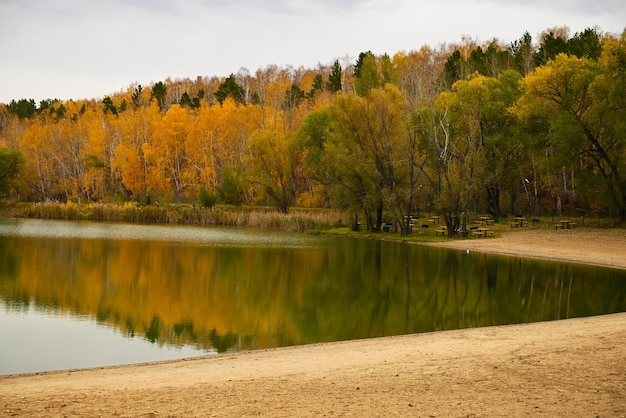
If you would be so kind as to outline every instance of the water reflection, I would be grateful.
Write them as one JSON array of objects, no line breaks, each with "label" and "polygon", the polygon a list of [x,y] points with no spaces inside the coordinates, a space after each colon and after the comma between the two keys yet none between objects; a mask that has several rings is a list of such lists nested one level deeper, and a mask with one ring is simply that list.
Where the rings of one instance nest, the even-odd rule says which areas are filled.
[{"label": "water reflection", "polygon": [[22,220],[0,223],[0,297],[11,311],[28,310],[31,306],[77,315],[87,315],[127,337],[140,337],[161,346],[188,346],[217,351],[252,349],[470,327],[536,321],[626,311],[626,272],[619,270],[486,255],[399,243],[220,228],[134,225]]},{"label": "water reflection", "polygon": [[69,315],[34,307],[12,311],[0,301],[0,329],[2,337],[0,341],[0,374],[35,372],[63,369],[83,368],[167,360],[198,356],[211,353],[192,346],[167,344],[161,346],[153,345],[144,340],[135,338],[126,338],[105,325],[96,325],[90,317],[82,315]]}]

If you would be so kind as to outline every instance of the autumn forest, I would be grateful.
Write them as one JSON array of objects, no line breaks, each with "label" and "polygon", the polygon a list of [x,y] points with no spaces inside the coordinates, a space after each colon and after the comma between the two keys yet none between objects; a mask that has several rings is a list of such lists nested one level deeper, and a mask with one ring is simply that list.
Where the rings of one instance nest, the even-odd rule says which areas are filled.
[{"label": "autumn forest", "polygon": [[0,198],[13,202],[133,203],[143,205],[171,203],[253,205],[272,206],[285,213],[294,207],[340,209],[359,219],[369,230],[379,230],[383,222],[393,220],[402,233],[411,233],[407,216],[422,211],[441,213],[451,231],[462,230],[466,213],[488,213],[494,216],[521,214],[600,213],[626,221],[626,31],[617,35],[590,29],[571,35],[567,28],[552,28],[533,39],[527,32],[508,46],[496,40],[484,43],[466,39],[456,44],[379,56],[363,51],[354,62],[337,60],[331,65],[314,68],[282,68],[272,65],[251,72],[245,68],[226,77],[166,80],[144,85],[135,84],[101,99],[37,102],[27,98],[0,105]]}]

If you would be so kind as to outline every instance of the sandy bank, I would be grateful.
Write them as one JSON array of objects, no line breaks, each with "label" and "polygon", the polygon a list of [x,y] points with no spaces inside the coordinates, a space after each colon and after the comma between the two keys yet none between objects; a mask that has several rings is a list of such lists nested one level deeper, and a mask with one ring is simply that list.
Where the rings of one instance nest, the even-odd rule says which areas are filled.
[{"label": "sandy bank", "polygon": [[518,256],[606,266],[614,268],[626,269],[626,229],[597,229],[579,228],[575,229],[554,231],[526,229],[509,231],[496,238],[453,241],[438,243],[439,246],[513,256]]}]

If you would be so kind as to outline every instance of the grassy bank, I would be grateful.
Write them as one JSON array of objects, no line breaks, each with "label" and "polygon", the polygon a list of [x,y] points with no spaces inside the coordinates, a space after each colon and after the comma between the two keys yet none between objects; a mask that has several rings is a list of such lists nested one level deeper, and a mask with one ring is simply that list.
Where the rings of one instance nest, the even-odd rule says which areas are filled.
[{"label": "grassy bank", "polygon": [[[140,205],[134,203],[114,204],[38,203],[14,203],[0,202],[0,217],[126,222],[170,224],[189,224],[246,227],[264,229],[352,236],[367,238],[423,242],[435,242],[453,239],[475,239],[475,237],[449,237],[435,234],[434,229],[426,234],[419,232],[404,236],[396,232],[353,231],[351,227],[351,219],[340,210],[324,209],[291,208],[289,214],[283,214],[270,207],[249,207],[222,205],[216,205],[210,208],[188,204]],[[608,219],[596,217],[564,217],[546,216],[540,218],[540,223],[534,227],[541,229],[555,229],[562,218],[570,219],[573,224],[579,227],[603,228],[619,227],[615,219]],[[494,237],[500,236],[503,232],[521,229],[511,227],[511,219],[504,218],[488,226]],[[478,216],[474,215],[468,219],[468,224],[478,222]],[[424,223],[428,222],[429,214],[424,214]]]},{"label": "grassy bank", "polygon": [[340,228],[347,225],[348,219],[342,212],[337,210],[292,208],[288,214],[283,214],[272,208],[223,206],[219,205],[209,208],[199,206],[182,204],[154,205],[139,205],[132,203],[118,205],[110,204],[41,203],[0,204],[0,216],[7,217],[49,219],[152,223],[169,224],[167,223],[248,227],[266,229],[302,232],[335,228]]}]

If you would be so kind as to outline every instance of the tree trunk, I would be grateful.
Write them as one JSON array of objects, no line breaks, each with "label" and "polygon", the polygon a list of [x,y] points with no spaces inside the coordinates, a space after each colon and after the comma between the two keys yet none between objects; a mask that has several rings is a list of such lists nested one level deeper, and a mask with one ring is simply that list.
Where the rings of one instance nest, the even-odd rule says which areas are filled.
[{"label": "tree trunk", "polygon": [[498,186],[490,185],[486,187],[486,191],[488,200],[488,213],[494,216],[501,216],[500,201],[500,191]]},{"label": "tree trunk", "polygon": [[378,231],[380,231],[382,226],[383,212],[383,204],[381,203],[379,203],[377,208],[376,211],[376,225],[375,229]]}]

